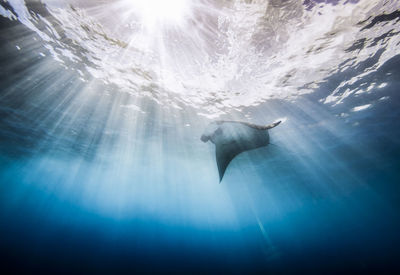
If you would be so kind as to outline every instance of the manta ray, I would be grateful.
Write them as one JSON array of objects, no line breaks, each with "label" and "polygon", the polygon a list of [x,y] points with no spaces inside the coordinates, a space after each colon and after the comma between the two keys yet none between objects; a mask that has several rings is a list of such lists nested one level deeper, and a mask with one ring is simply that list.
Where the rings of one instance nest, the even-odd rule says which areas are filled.
[{"label": "manta ray", "polygon": [[234,157],[243,152],[265,146],[269,145],[269,135],[268,130],[274,128],[282,122],[278,121],[268,125],[257,125],[245,122],[237,121],[216,121],[211,123],[206,127],[205,131],[201,137],[201,141],[206,142],[210,141],[216,145],[216,158],[219,174],[220,183],[229,164],[234,158]]}]

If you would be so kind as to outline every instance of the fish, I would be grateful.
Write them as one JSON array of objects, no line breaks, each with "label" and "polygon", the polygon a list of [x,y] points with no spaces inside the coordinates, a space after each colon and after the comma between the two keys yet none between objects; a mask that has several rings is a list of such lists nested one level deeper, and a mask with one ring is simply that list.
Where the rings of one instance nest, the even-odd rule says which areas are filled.
[{"label": "fish", "polygon": [[270,144],[270,140],[268,130],[269,130],[279,125],[282,121],[277,121],[271,124],[265,125],[258,125],[241,121],[227,121],[221,120],[212,122],[206,127],[204,132],[201,136],[201,141],[206,142],[210,141],[215,145],[216,159],[219,175],[219,182],[221,182],[229,163],[239,154],[246,151],[266,146]]}]

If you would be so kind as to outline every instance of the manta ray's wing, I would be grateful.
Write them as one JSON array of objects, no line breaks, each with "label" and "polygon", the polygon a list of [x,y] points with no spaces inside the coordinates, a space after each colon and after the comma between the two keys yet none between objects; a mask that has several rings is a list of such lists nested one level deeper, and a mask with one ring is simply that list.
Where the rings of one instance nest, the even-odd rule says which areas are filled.
[{"label": "manta ray's wing", "polygon": [[219,173],[220,183],[228,166],[232,159],[240,153],[244,151],[245,151],[238,143],[234,142],[226,144],[217,144],[216,147],[216,159]]}]

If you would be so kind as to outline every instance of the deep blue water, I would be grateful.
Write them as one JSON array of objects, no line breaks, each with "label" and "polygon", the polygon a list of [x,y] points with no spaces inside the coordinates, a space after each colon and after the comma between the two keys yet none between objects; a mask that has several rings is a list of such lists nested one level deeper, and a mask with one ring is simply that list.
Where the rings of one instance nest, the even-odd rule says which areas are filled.
[{"label": "deep blue water", "polygon": [[[311,93],[294,98],[276,98],[238,109],[233,108],[223,115],[223,119],[246,119],[260,124],[284,117],[285,122],[270,131],[272,145],[240,154],[229,166],[223,180],[219,185],[213,145],[200,142],[200,135],[211,119],[200,115],[204,111],[192,105],[174,109],[157,96],[139,99],[143,112],[129,113],[123,106],[138,102],[135,95],[122,92],[116,84],[104,83],[93,76],[90,83],[79,80],[81,75],[68,64],[60,64],[53,56],[37,54],[46,51],[42,40],[22,23],[0,16],[0,28],[0,270],[16,274],[127,273],[207,273],[222,274],[279,273],[379,273],[399,271],[400,221],[400,51],[371,73],[361,76],[362,72],[374,65],[385,50],[374,52],[365,61],[332,73]],[[357,75],[361,77],[342,88],[367,87],[372,83],[386,83],[378,88],[374,86],[369,92],[347,97],[338,105],[325,104],[324,99],[343,82]],[[365,25],[399,19],[394,13],[391,18],[375,16]],[[358,51],[367,46],[356,41],[354,46]],[[367,109],[356,109],[370,104]],[[240,114],[251,114],[250,119]]]}]

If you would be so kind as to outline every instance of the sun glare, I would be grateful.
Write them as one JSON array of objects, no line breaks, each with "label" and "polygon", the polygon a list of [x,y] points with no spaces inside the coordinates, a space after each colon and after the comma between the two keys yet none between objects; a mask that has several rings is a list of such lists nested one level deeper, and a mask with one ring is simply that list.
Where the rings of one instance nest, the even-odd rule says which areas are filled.
[{"label": "sun glare", "polygon": [[155,28],[158,25],[181,25],[184,21],[185,17],[188,16],[189,10],[189,0],[130,0],[131,5],[134,9],[133,13],[137,14],[145,27],[151,30]]}]

